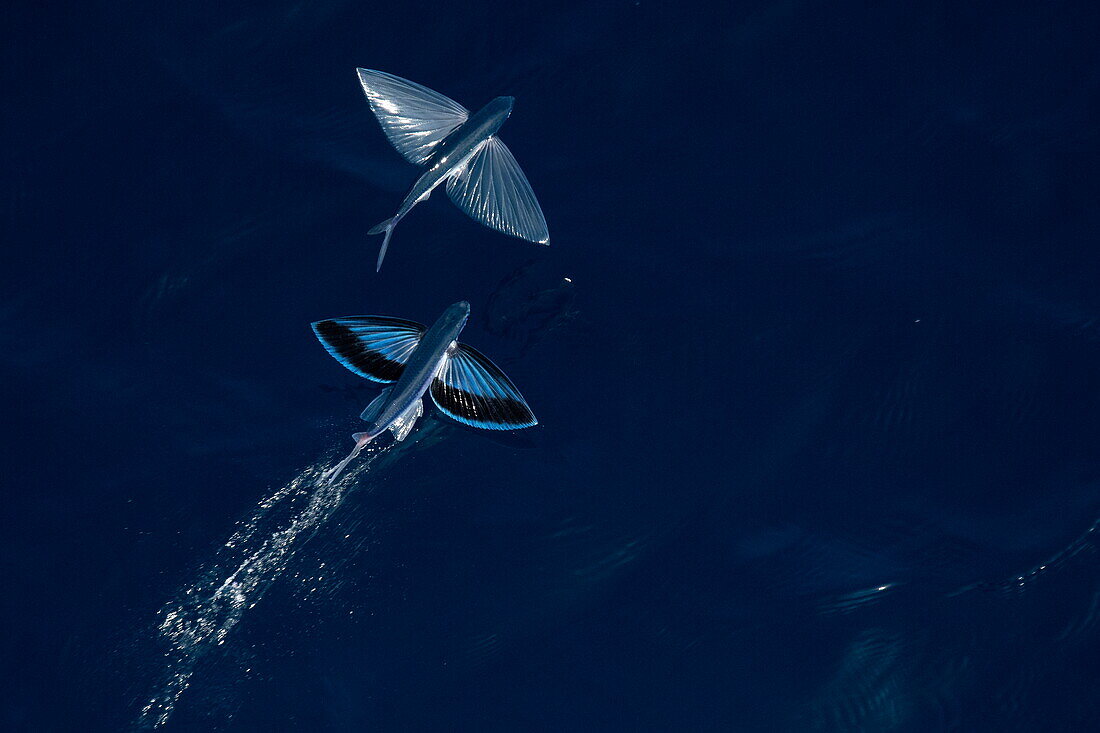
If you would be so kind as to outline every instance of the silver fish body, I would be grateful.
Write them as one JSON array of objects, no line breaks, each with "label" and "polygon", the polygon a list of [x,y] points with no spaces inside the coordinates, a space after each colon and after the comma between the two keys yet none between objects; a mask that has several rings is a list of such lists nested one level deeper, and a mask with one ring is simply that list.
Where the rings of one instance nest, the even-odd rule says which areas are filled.
[{"label": "silver fish body", "polygon": [[465,325],[470,313],[470,307],[467,302],[461,301],[450,306],[426,332],[406,363],[401,377],[385,394],[386,403],[379,412],[372,414],[371,405],[363,412],[368,427],[363,431],[372,439],[391,427],[394,422],[416,407],[431,384],[447,356],[457,346],[457,338]]},{"label": "silver fish body", "polygon": [[418,203],[427,199],[435,188],[466,166],[470,159],[487,140],[498,131],[510,114],[514,103],[514,97],[498,97],[484,107],[459,128],[441,142],[438,152],[431,157],[428,168],[412,186],[392,220],[395,224],[402,218]]},{"label": "silver fish body", "polygon": [[405,79],[381,71],[358,69],[360,84],[379,123],[392,145],[408,162],[425,167],[393,216],[370,229],[367,234],[384,234],[377,261],[379,270],[395,227],[416,205],[429,197],[434,189],[445,182],[448,195],[467,215],[487,226],[515,237],[540,244],[549,244],[549,235],[544,215],[525,175],[497,133],[512,111],[514,98],[506,96],[497,97],[474,113],[444,95]]}]

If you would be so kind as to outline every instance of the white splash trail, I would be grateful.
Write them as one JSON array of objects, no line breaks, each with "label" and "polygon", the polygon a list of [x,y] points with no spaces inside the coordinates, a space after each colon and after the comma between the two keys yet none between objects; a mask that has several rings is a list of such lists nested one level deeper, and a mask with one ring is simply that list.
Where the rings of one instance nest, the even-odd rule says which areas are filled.
[{"label": "white splash trail", "polygon": [[179,593],[158,611],[160,640],[167,642],[165,673],[142,708],[136,724],[139,729],[158,728],[167,722],[181,696],[189,687],[197,665],[210,650],[222,644],[247,611],[253,608],[273,582],[282,575],[296,552],[334,513],[355,481],[385,449],[376,450],[338,482],[325,480],[329,473],[322,464],[311,465],[291,481],[260,502],[248,518],[238,522],[237,529],[219,550],[215,558],[202,573],[199,580]]}]

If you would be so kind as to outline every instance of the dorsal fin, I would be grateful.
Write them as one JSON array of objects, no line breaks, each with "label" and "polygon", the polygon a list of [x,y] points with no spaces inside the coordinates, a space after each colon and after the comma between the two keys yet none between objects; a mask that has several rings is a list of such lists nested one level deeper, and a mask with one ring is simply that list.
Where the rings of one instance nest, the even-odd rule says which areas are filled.
[{"label": "dorsal fin", "polygon": [[359,419],[373,424],[387,404],[394,387],[387,387],[374,398],[362,412]]}]

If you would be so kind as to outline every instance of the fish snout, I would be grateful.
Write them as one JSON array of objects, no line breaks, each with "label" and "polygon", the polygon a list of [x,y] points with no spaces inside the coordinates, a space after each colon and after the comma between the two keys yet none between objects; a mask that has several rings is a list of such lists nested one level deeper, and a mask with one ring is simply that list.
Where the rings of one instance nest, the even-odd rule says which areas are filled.
[{"label": "fish snout", "polygon": [[460,301],[451,305],[447,311],[447,318],[450,323],[460,328],[464,326],[468,319],[471,311],[470,304],[466,301]]}]

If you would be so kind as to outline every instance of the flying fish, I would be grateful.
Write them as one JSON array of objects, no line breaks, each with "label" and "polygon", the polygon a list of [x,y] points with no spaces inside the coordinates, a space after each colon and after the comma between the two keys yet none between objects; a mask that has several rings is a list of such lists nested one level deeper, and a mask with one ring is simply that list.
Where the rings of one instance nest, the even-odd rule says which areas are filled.
[{"label": "flying fish", "polygon": [[429,329],[413,321],[381,316],[352,316],[319,321],[312,324],[313,331],[329,353],[346,368],[366,379],[388,385],[365,409],[360,416],[367,424],[366,430],[353,434],[355,448],[327,477],[333,481],[368,443],[388,430],[398,442],[404,439],[424,412],[423,395],[428,392],[439,411],[464,425],[491,430],[514,430],[537,425],[537,420],[524,398],[505,374],[478,350],[456,341],[470,314],[470,305],[463,300],[450,306]]},{"label": "flying fish", "polygon": [[498,231],[539,244],[549,244],[549,235],[544,215],[525,175],[497,133],[512,111],[514,97],[499,96],[474,113],[445,96],[418,84],[384,72],[359,68],[358,76],[371,108],[390,142],[407,161],[425,168],[393,216],[370,229],[368,234],[385,234],[376,263],[379,271],[394,228],[415,205],[427,199],[434,189],[445,182],[447,194],[456,205],[472,218]]}]

